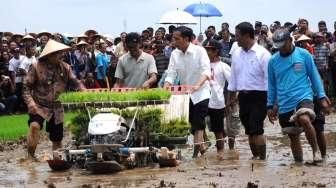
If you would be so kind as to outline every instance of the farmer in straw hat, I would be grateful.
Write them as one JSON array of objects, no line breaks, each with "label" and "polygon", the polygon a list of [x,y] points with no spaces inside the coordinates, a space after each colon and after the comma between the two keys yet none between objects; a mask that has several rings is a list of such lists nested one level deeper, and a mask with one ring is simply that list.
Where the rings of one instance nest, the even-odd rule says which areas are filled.
[{"label": "farmer in straw hat", "polygon": [[28,156],[34,158],[35,151],[39,140],[39,130],[42,129],[43,123],[46,119],[46,131],[49,132],[49,137],[52,142],[52,151],[62,147],[64,110],[60,103],[57,99],[60,94],[69,88],[73,90],[84,90],[84,86],[78,81],[72,73],[69,65],[62,61],[62,55],[64,50],[71,48],[67,46],[50,39],[41,54],[38,62],[33,64],[24,80],[23,96],[28,108],[29,118],[28,123],[30,128],[27,136]]}]

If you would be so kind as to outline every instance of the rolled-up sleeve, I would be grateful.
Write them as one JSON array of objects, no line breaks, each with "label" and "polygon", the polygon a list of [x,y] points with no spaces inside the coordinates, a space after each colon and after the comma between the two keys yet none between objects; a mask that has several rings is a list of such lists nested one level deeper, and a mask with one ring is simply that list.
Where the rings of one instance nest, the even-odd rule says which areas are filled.
[{"label": "rolled-up sleeve", "polygon": [[156,63],[154,58],[151,54],[149,61],[151,62],[149,62],[149,66],[148,73],[150,74],[154,73],[157,74],[158,73],[157,70]]},{"label": "rolled-up sleeve", "polygon": [[201,50],[201,68],[200,66],[201,70],[201,74],[207,76],[209,80],[211,78],[211,74],[210,61],[206,51],[203,47]]},{"label": "rolled-up sleeve", "polygon": [[124,75],[123,69],[122,65],[123,67],[122,58],[119,58],[116,69],[115,74],[115,78],[124,79],[125,76]]},{"label": "rolled-up sleeve", "polygon": [[228,81],[228,90],[231,91],[235,91],[237,90],[236,75],[236,61],[235,63],[233,56],[232,58],[231,69],[231,73],[230,77]]},{"label": "rolled-up sleeve", "polygon": [[174,52],[171,55],[171,56],[168,67],[167,72],[167,78],[166,76],[165,81],[171,83],[169,84],[173,84],[175,79],[176,79],[177,75],[176,66],[175,68],[176,62],[176,56]]},{"label": "rolled-up sleeve", "polygon": [[266,90],[267,90],[268,86],[268,65],[271,58],[271,54],[269,52],[265,52],[265,53],[262,58],[261,61],[262,64],[261,64],[264,71],[264,82]]}]

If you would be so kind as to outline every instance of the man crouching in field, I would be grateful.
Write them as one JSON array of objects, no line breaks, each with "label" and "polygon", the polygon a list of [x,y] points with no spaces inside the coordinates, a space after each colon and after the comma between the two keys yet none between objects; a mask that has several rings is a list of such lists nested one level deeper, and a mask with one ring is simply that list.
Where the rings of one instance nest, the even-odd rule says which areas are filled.
[{"label": "man crouching in field", "polygon": [[39,140],[39,130],[42,129],[44,121],[46,120],[46,131],[49,132],[49,137],[52,142],[52,151],[62,147],[63,131],[63,124],[64,110],[61,104],[57,99],[60,94],[68,89],[79,90],[84,90],[84,88],[80,82],[74,76],[69,65],[62,61],[62,57],[63,51],[69,49],[69,47],[50,39],[39,58],[39,61],[31,66],[27,75],[24,81],[23,97],[28,107],[29,118],[28,123],[30,128],[27,136],[28,156],[34,158],[35,151]]}]

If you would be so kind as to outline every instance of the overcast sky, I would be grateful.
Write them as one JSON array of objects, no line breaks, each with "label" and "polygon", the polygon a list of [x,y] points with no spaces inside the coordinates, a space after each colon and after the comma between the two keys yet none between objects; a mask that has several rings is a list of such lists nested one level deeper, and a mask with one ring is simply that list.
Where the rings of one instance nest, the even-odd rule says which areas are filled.
[{"label": "overcast sky", "polygon": [[[156,28],[162,25],[157,24],[162,14],[169,10],[173,10],[177,8],[183,10],[188,4],[200,2],[199,0],[94,0],[1,0],[0,13],[0,31],[8,31],[24,33],[24,29],[27,28],[28,32],[38,32],[44,29],[53,32],[79,34],[90,28],[94,28],[100,33],[107,33],[115,36],[126,29],[127,32],[134,31],[140,31],[149,26]],[[311,30],[316,31],[318,21],[323,20],[327,21],[328,29],[334,32],[333,23],[336,19],[335,12],[336,0],[279,0],[278,2],[275,0],[208,0],[203,2],[207,2],[216,6],[222,12],[223,17],[204,18],[202,22],[203,29],[208,25],[215,25],[218,30],[222,22],[229,22],[232,32],[235,25],[242,21],[254,22],[259,20],[268,25],[277,19],[283,23],[286,21],[297,22],[298,18],[305,18],[309,20]],[[194,29],[199,32],[198,26],[193,26]]]}]

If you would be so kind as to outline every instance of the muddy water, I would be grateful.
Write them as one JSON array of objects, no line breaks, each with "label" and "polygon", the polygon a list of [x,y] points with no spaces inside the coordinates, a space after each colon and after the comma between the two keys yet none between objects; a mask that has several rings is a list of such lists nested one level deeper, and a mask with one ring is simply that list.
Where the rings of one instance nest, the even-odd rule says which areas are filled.
[{"label": "muddy water", "polygon": [[[260,187],[336,187],[336,115],[327,117],[326,134],[328,142],[328,158],[327,162],[316,166],[308,164],[295,164],[290,153],[288,138],[280,133],[280,126],[267,124],[265,131],[267,138],[267,161],[262,161],[250,160],[251,155],[247,143],[247,137],[243,135],[238,138],[237,143],[237,151],[226,151],[224,160],[218,161],[213,143],[206,156],[195,160],[191,159],[192,150],[188,148],[181,149],[184,158],[179,166],[175,168],[159,168],[156,166],[131,170],[126,170],[116,174],[104,175],[93,175],[84,170],[74,169],[64,172],[52,172],[49,168],[46,162],[31,162],[24,159],[25,155],[24,148],[21,147],[13,151],[0,152],[0,187],[100,187],[211,187],[246,187],[248,182],[256,183]],[[311,150],[302,134],[302,141],[304,149],[304,158],[306,162],[312,160]],[[37,150],[40,157],[44,156],[51,144],[44,140]]]}]

